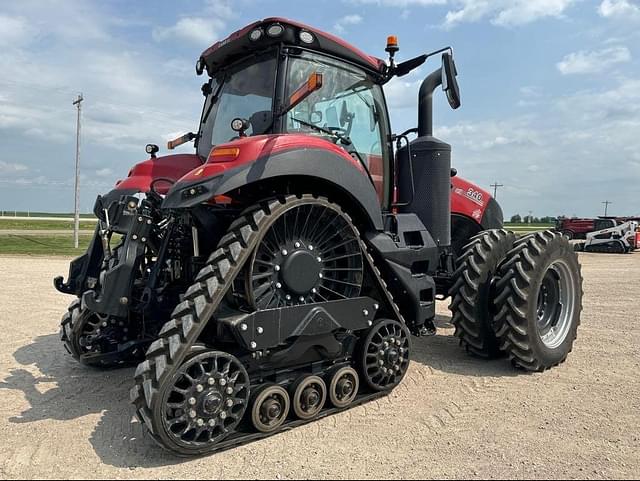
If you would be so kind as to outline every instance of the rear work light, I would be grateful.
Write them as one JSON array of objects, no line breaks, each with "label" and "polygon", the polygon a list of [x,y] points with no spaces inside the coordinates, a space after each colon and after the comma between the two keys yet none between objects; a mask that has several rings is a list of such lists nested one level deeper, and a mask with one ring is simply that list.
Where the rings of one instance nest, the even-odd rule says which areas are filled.
[{"label": "rear work light", "polygon": [[284,27],[280,24],[276,23],[271,25],[267,28],[267,35],[271,37],[276,37],[281,36],[284,32]]},{"label": "rear work light", "polygon": [[311,44],[313,43],[315,39],[312,33],[304,30],[300,32],[299,37],[302,42],[306,44]]},{"label": "rear work light", "polygon": [[209,162],[230,162],[236,160],[240,153],[240,148],[234,147],[214,147],[211,151],[209,155]]},{"label": "rear work light", "polygon": [[260,40],[261,37],[262,39],[263,33],[262,29],[256,29],[252,31],[251,32],[249,35],[250,40],[255,42],[256,41]]}]

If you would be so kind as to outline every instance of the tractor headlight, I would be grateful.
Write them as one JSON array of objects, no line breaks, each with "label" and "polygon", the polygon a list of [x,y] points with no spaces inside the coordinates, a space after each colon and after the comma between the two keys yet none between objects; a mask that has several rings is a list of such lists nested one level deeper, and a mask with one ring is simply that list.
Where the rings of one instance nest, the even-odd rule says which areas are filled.
[{"label": "tractor headlight", "polygon": [[207,194],[209,191],[206,186],[201,184],[187,188],[182,190],[182,196],[183,200],[187,200]]}]

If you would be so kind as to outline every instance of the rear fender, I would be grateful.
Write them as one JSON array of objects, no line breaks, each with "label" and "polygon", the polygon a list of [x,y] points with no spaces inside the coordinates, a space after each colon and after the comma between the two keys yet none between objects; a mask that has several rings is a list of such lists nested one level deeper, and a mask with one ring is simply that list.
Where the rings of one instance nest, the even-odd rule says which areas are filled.
[{"label": "rear fender", "polygon": [[342,206],[348,211],[362,215],[369,226],[381,231],[383,227],[381,207],[376,191],[364,169],[346,153],[336,152],[335,148],[323,148],[323,145],[304,148],[300,147],[277,151],[272,150],[249,162],[238,163],[210,162],[188,174],[172,187],[164,201],[162,208],[172,209],[189,208],[209,200],[213,197],[227,194],[243,187],[250,187],[266,181],[284,181],[295,178],[297,187],[304,191],[321,182],[340,192],[350,204]]}]

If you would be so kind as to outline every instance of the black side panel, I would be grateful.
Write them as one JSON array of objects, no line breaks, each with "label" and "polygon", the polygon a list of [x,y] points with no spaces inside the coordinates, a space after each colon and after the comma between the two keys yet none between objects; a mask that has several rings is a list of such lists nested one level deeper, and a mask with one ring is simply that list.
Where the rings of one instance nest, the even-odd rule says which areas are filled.
[{"label": "black side panel", "polygon": [[367,233],[367,239],[377,252],[378,256],[383,260],[387,278],[393,281],[388,283],[401,310],[411,328],[415,333],[426,321],[432,320],[435,316],[435,302],[436,288],[433,276],[437,271],[439,263],[439,249],[419,218],[414,214],[388,215],[385,232],[373,233]]},{"label": "black side panel", "polygon": [[[175,184],[165,199],[162,207],[171,209],[188,208],[206,201],[214,196],[228,193],[242,187],[266,180],[288,177],[295,177],[303,183],[307,178],[310,184],[315,180],[329,182],[350,200],[350,205],[342,206],[349,211],[356,210],[365,215],[371,227],[379,231],[383,228],[381,208],[375,189],[368,176],[343,157],[332,152],[322,149],[296,149],[263,156],[254,162],[228,171],[216,178],[197,182],[184,182]],[[185,192],[202,185],[201,195],[185,198]]]}]

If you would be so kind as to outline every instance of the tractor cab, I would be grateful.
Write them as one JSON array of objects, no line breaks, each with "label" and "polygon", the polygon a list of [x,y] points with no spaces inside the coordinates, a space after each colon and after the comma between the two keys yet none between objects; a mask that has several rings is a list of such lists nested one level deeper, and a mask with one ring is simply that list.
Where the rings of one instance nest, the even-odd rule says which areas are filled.
[{"label": "tractor cab", "polygon": [[198,155],[206,159],[214,147],[240,138],[269,134],[301,134],[313,136],[338,145],[367,169],[382,204],[390,201],[391,187],[386,185],[388,162],[382,161],[390,157],[390,128],[382,86],[386,67],[382,60],[368,56],[330,35],[293,22],[277,19],[268,19],[233,34],[204,52],[197,65],[198,72],[207,71],[212,78],[202,87],[206,98],[198,134],[195,136]]}]

